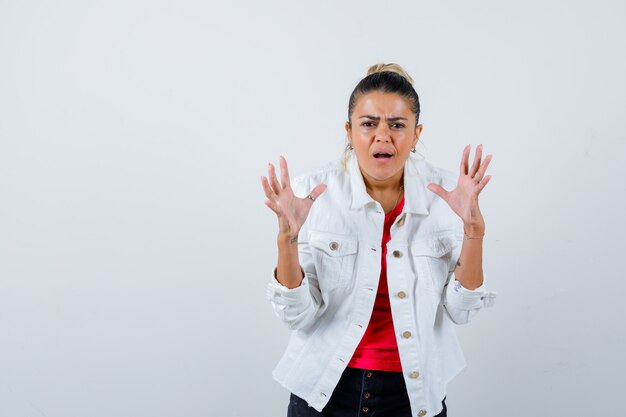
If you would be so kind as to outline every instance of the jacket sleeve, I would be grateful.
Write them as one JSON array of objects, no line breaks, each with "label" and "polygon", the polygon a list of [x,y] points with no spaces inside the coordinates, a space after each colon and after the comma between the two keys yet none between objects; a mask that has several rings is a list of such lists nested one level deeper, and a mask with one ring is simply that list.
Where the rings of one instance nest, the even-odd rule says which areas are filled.
[{"label": "jacket sleeve", "polygon": [[479,287],[473,290],[465,289],[455,277],[454,270],[458,259],[460,255],[462,240],[454,247],[452,252],[450,268],[446,283],[442,295],[442,304],[453,322],[457,324],[464,324],[468,323],[482,307],[490,307],[494,305],[497,292],[487,291],[485,284],[486,278],[483,279],[483,284]]},{"label": "jacket sleeve", "polygon": [[[279,283],[275,276],[276,268],[267,286],[266,295],[276,315],[292,330],[303,329],[313,324],[318,317],[323,313],[326,307],[319,287],[317,275],[309,242],[308,229],[308,219],[300,230],[298,238],[298,248],[300,264],[304,272],[304,277],[300,286],[290,289]],[[297,196],[307,195],[308,190],[303,189],[305,185],[296,179],[291,183]]]}]

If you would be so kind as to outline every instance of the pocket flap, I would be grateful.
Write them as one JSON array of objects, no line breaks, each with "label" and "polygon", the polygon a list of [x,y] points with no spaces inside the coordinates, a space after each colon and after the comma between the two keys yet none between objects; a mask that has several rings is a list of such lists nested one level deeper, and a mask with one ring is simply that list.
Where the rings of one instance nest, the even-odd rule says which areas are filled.
[{"label": "pocket flap", "polygon": [[321,250],[330,256],[343,256],[356,253],[358,248],[358,241],[356,237],[348,235],[343,235],[325,232],[310,231],[310,237],[309,244],[314,247]]},{"label": "pocket flap", "polygon": [[448,234],[450,235],[435,236],[420,238],[411,245],[411,251],[414,256],[423,256],[440,257],[450,252],[460,238],[453,234]]}]

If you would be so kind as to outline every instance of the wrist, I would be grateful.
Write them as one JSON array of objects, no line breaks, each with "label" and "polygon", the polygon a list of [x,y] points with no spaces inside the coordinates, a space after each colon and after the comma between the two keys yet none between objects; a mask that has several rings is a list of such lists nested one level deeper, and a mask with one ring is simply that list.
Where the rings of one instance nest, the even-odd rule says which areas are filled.
[{"label": "wrist", "polygon": [[293,247],[297,248],[298,240],[298,234],[292,235],[294,234],[284,234],[280,233],[277,238],[277,242],[279,247]]},{"label": "wrist", "polygon": [[485,234],[485,228],[484,224],[482,225],[464,225],[464,232],[466,239],[469,238],[479,238],[484,236]]}]

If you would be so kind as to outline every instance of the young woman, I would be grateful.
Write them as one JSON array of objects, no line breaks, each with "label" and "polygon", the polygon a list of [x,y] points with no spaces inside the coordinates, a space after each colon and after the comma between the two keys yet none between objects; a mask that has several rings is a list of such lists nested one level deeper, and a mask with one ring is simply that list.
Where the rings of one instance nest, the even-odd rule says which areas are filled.
[{"label": "young woman", "polygon": [[287,348],[272,376],[291,392],[288,417],[346,417],[351,416],[403,417],[446,416],[446,384],[466,366],[453,325],[467,323],[478,310],[493,303],[496,294],[485,290],[482,267],[482,241],[486,226],[477,199],[492,176],[485,174],[492,155],[482,159],[482,145],[477,146],[473,163],[469,164],[470,145],[463,150],[458,177],[413,156],[422,130],[419,99],[409,75],[395,63],[372,66],[351,94],[345,128],[349,142],[344,160],[290,181],[286,159],[280,157],[280,181],[273,165],[269,164],[268,177],[261,177],[267,205],[278,217],[278,263],[266,292],[276,314],[293,331]]}]

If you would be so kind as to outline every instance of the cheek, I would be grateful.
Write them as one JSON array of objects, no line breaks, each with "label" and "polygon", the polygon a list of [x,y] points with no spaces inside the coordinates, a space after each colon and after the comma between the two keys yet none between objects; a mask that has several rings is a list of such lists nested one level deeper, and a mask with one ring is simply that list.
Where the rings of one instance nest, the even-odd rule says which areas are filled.
[{"label": "cheek", "polygon": [[364,158],[368,156],[368,150],[366,147],[360,146],[356,146],[354,150],[355,150],[356,154],[361,158]]},{"label": "cheek", "polygon": [[352,135],[352,142],[353,146],[356,150],[361,151],[369,149],[369,145],[370,143],[368,139],[363,135],[356,134],[358,135]]},{"label": "cheek", "polygon": [[403,135],[401,145],[400,145],[403,149],[405,148],[411,149],[414,145],[415,140],[413,136],[409,135]]}]

